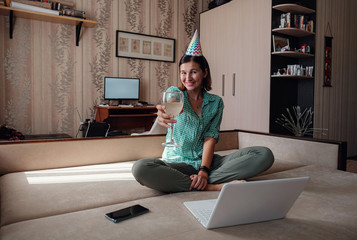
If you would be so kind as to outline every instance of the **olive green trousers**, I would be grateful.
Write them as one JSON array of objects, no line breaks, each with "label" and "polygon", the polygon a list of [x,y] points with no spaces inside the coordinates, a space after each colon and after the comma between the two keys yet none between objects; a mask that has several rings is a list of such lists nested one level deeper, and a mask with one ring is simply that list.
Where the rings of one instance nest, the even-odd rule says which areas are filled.
[{"label": "olive green trousers", "polygon": [[[255,146],[244,148],[225,156],[214,155],[208,180],[208,184],[217,184],[229,182],[233,180],[241,180],[248,179],[270,168],[274,161],[273,153],[266,147]],[[196,174],[199,172],[192,166],[184,163],[170,162],[163,161],[157,158],[147,158],[145,159],[141,159],[135,162],[132,168],[132,174],[139,183],[150,188],[165,192],[177,192],[188,191],[191,184],[190,175]]]}]

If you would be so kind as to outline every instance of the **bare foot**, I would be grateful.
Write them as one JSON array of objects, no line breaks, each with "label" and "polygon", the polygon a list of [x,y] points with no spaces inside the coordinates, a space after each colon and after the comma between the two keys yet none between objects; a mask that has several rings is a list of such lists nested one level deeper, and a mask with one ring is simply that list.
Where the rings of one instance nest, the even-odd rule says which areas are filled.
[{"label": "bare foot", "polygon": [[[205,187],[205,191],[220,191],[222,189],[223,185],[227,184],[225,183],[221,183],[223,184],[207,184],[206,189]],[[245,180],[234,180],[230,182],[226,182],[228,183],[231,183],[246,182]]]}]

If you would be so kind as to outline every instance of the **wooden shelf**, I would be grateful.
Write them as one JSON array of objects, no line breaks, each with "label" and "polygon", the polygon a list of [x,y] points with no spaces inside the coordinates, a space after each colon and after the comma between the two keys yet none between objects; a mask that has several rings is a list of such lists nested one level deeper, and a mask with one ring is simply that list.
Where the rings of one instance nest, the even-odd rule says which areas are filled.
[{"label": "wooden shelf", "polygon": [[73,17],[65,16],[54,15],[45,13],[38,12],[26,10],[11,7],[1,6],[0,4],[0,14],[9,16],[10,28],[10,38],[12,38],[13,32],[13,18],[16,17],[36,20],[63,24],[72,25],[76,26],[76,45],[79,46],[79,39],[81,27],[85,27],[92,28],[96,26],[97,22],[92,20],[82,19]]},{"label": "wooden shelf", "polygon": [[125,105],[124,107],[118,106],[97,106],[97,108],[107,109],[111,109],[128,110],[154,110],[155,113],[157,111],[156,106],[134,106],[136,107],[130,106],[126,107]]},{"label": "wooden shelf", "polygon": [[285,51],[283,52],[272,52],[272,55],[284,56],[285,57],[299,58],[314,57],[314,55],[313,54],[297,52],[298,51]]},{"label": "wooden shelf", "polygon": [[118,115],[118,114],[114,115],[110,115],[108,116],[114,118],[123,117],[157,117],[157,114],[156,113],[153,113],[149,114],[122,114]]},{"label": "wooden shelf", "polygon": [[129,129],[134,128],[145,127],[146,131],[150,130],[153,123],[157,117],[157,110],[155,106],[131,107],[104,106],[97,106],[96,117],[96,122],[105,122],[109,123],[112,129]]},{"label": "wooden shelf", "polygon": [[305,14],[310,14],[315,12],[315,10],[309,8],[296,4],[278,4],[280,5],[273,6],[273,10],[274,9],[284,12],[300,13]]},{"label": "wooden shelf", "polygon": [[310,32],[305,30],[303,30],[296,28],[276,28],[271,31],[273,32],[283,34],[296,37],[302,37],[314,35],[316,34],[314,32]]},{"label": "wooden shelf", "polygon": [[270,77],[275,78],[280,78],[295,79],[314,79],[314,77],[310,77],[297,75],[273,75]]}]

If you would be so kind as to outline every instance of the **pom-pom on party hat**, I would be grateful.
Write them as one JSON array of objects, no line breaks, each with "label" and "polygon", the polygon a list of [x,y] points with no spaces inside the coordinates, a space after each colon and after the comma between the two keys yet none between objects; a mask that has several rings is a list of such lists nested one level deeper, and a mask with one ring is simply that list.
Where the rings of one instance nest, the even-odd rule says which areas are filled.
[{"label": "pom-pom on party hat", "polygon": [[203,56],[201,48],[198,34],[197,30],[196,30],[192,39],[188,47],[185,55],[194,56]]}]

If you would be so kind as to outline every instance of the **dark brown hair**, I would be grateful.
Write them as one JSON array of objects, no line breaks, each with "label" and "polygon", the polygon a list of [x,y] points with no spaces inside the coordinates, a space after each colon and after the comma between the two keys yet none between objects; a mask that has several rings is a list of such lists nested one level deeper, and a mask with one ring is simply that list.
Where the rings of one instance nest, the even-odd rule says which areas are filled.
[{"label": "dark brown hair", "polygon": [[[209,65],[207,61],[204,56],[194,56],[184,55],[181,59],[179,63],[179,69],[181,65],[188,62],[194,62],[198,64],[203,72],[207,71],[207,75],[204,79],[203,77],[203,86],[202,86],[204,91],[209,91],[212,89],[211,85],[212,83]],[[180,79],[179,85],[179,89],[183,91],[186,89]]]}]

